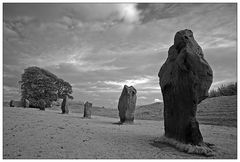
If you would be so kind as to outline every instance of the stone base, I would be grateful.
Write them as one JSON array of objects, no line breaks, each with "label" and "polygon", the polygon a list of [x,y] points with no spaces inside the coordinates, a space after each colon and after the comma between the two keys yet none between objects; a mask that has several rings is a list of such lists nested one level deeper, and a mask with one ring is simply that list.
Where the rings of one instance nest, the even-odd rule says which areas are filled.
[{"label": "stone base", "polygon": [[130,120],[126,120],[123,122],[124,121],[119,121],[119,124],[134,124],[134,121]]},{"label": "stone base", "polygon": [[91,117],[81,117],[84,119],[91,119]]},{"label": "stone base", "polygon": [[186,144],[171,138],[165,137],[167,136],[162,136],[159,140],[155,141],[157,142],[169,144],[173,146],[179,150],[190,154],[195,154],[207,156],[214,156],[213,144],[205,143],[204,143],[201,145],[200,146],[196,145]]}]

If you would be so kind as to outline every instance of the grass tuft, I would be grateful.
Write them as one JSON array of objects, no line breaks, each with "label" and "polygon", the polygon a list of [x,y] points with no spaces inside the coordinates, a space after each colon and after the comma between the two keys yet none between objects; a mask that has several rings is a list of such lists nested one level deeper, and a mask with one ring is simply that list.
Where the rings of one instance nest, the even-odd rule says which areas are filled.
[{"label": "grass tuft", "polygon": [[183,143],[171,138],[165,137],[167,136],[162,136],[157,142],[165,143],[173,146],[179,150],[190,154],[195,154],[207,156],[214,156],[214,150],[207,145],[209,144],[205,144],[202,146],[200,146],[188,144]]}]

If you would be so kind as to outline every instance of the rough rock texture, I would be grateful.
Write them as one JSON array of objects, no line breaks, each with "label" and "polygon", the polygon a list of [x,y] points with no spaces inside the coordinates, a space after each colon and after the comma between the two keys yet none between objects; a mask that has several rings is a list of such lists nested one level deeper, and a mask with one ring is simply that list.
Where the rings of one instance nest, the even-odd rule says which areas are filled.
[{"label": "rough rock texture", "polygon": [[91,115],[92,103],[86,102],[84,105],[84,116],[83,117],[87,118],[91,118]]},{"label": "rough rock texture", "polygon": [[196,119],[196,115],[197,105],[203,100],[208,97],[208,91],[211,85],[213,78],[213,73],[211,68],[207,62],[204,58],[203,53],[201,48],[198,44],[194,39],[192,31],[188,29],[177,32],[174,39],[174,44],[169,49],[168,53],[168,57],[166,61],[162,66],[160,70],[158,75],[159,77],[161,90],[163,95],[164,105],[164,116],[165,136],[185,143],[189,143],[195,145],[204,145],[203,138],[199,129],[199,125]]},{"label": "rough rock texture", "polygon": [[69,113],[68,104],[69,104],[68,101],[68,97],[69,96],[65,95],[62,102],[61,106],[62,114],[68,114]]},{"label": "rough rock texture", "polygon": [[136,89],[132,86],[128,87],[129,86],[125,85],[122,91],[121,95],[119,99],[118,106],[120,121],[121,123],[128,122],[133,122],[134,120],[134,115],[136,104],[136,100],[137,98],[136,93],[137,93]]}]

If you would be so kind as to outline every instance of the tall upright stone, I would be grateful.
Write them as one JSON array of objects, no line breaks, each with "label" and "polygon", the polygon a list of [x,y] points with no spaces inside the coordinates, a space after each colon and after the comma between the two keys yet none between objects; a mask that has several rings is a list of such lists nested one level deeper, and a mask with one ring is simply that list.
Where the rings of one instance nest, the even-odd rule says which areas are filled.
[{"label": "tall upright stone", "polygon": [[45,100],[41,99],[39,100],[38,101],[38,106],[40,110],[45,111],[46,105],[46,104]]},{"label": "tall upright stone", "polygon": [[87,118],[91,118],[91,115],[92,103],[90,103],[87,101],[84,105],[84,116],[82,117]]},{"label": "tall upright stone", "polygon": [[122,123],[126,122],[130,123],[134,121],[134,115],[136,104],[136,100],[137,98],[136,93],[137,93],[136,89],[132,86],[128,87],[127,85],[124,85],[124,87],[122,91],[121,95],[119,99],[118,106],[120,121]]},{"label": "tall upright stone", "polygon": [[10,100],[9,106],[12,107],[14,107],[14,100]]},{"label": "tall upright stone", "polygon": [[23,104],[24,109],[25,108],[29,108],[30,102],[29,104],[29,100],[25,99],[22,100]]},{"label": "tall upright stone", "polygon": [[168,53],[168,57],[166,61],[162,66],[160,70],[158,75],[161,89],[163,95],[164,105],[164,117],[165,137],[173,138],[184,143],[189,143],[195,145],[200,145],[204,144],[202,135],[199,129],[199,125],[196,118],[197,105],[203,100],[208,97],[208,91],[210,87],[213,80],[213,73],[211,68],[205,59],[201,48],[195,40],[192,31],[186,29],[180,31],[176,33],[174,40],[174,44],[170,47]]},{"label": "tall upright stone", "polygon": [[69,113],[68,104],[69,106],[68,99],[68,95],[65,95],[62,102],[61,106],[62,114],[68,114]]}]

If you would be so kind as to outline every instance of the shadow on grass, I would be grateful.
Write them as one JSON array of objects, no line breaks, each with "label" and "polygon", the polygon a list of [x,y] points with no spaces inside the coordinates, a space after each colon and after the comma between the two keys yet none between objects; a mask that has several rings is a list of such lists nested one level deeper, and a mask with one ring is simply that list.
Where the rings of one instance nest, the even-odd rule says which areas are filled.
[{"label": "shadow on grass", "polygon": [[112,124],[117,125],[137,125],[133,122],[121,122],[120,121],[116,122],[112,123]]},{"label": "shadow on grass", "polygon": [[79,117],[82,119],[92,119],[92,117]]}]

